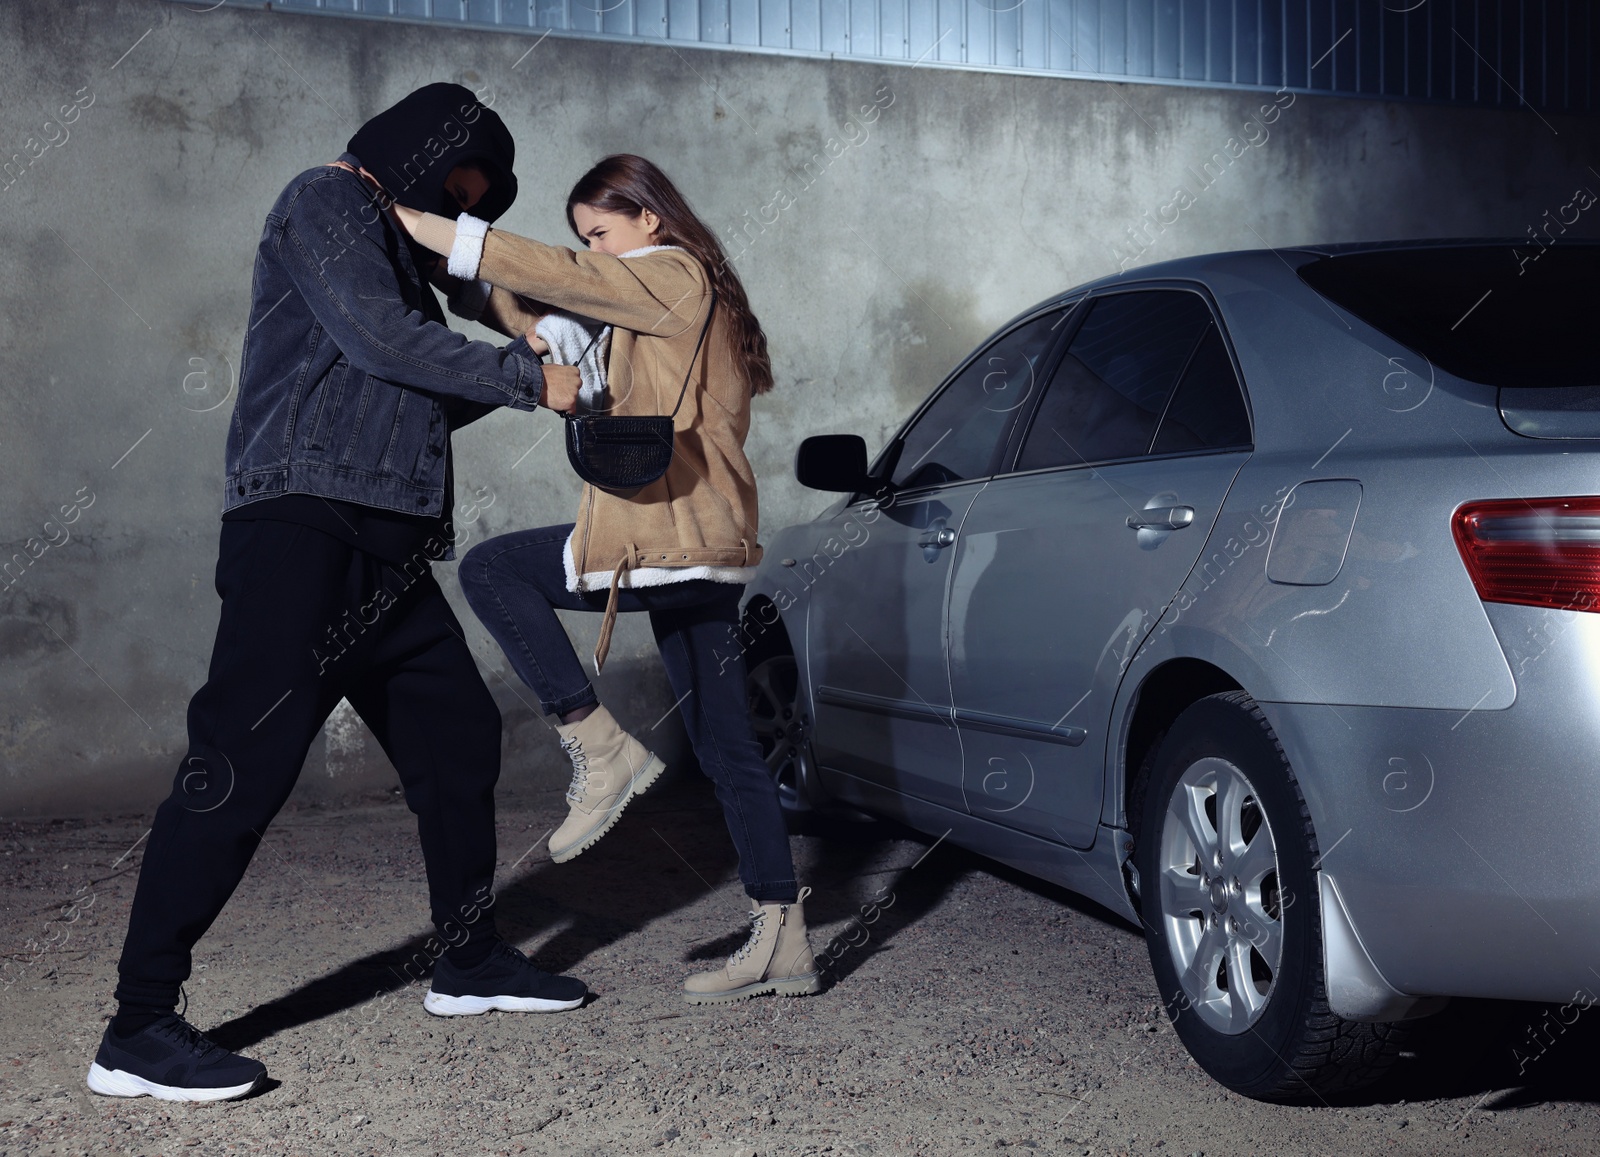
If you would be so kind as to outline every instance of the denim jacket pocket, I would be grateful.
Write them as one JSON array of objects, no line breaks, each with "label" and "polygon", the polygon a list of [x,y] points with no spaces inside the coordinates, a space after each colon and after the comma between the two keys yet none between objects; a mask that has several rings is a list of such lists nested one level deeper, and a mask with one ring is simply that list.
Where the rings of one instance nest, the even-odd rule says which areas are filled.
[{"label": "denim jacket pocket", "polygon": [[363,428],[374,393],[375,379],[363,372],[360,376],[360,395],[353,398],[354,412],[347,416],[341,416],[342,425],[349,425],[349,433],[340,462],[344,466],[371,461],[370,447],[362,445]]},{"label": "denim jacket pocket", "polygon": [[[383,470],[425,485],[439,474],[438,463],[446,451],[448,430],[441,407],[435,399],[415,391],[402,391],[384,456]],[[420,414],[413,413],[409,420],[402,420],[407,411],[426,408],[428,419],[425,427],[420,419]]]},{"label": "denim jacket pocket", "polygon": [[314,388],[316,402],[304,448],[309,451],[326,451],[328,442],[337,421],[345,383],[350,367],[348,361],[341,356],[330,368],[324,377]]}]

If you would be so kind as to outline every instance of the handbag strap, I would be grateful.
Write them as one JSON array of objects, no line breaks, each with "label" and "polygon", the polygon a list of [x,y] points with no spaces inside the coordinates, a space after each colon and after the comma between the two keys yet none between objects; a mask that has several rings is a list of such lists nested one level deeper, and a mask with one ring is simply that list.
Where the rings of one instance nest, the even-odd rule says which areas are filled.
[{"label": "handbag strap", "polygon": [[[711,299],[706,318],[704,322],[681,387],[679,397],[670,417],[674,419],[685,395],[695,362],[702,347],[717,300],[717,292],[714,285],[711,290]],[[603,329],[598,330],[575,364],[581,363],[601,336]],[[562,412],[562,417],[570,421],[576,421],[579,416]]]},{"label": "handbag strap", "polygon": [[[573,364],[576,366],[581,364],[606,330],[603,325],[598,328],[588,344]],[[564,420],[570,423],[578,422],[582,415],[561,411],[560,415]]]},{"label": "handbag strap", "polygon": [[705,338],[718,296],[714,285],[711,291],[711,298],[706,317],[690,362],[685,374],[683,385],[680,389],[680,396],[670,416],[674,420],[686,393],[687,386],[692,375],[693,368]]}]

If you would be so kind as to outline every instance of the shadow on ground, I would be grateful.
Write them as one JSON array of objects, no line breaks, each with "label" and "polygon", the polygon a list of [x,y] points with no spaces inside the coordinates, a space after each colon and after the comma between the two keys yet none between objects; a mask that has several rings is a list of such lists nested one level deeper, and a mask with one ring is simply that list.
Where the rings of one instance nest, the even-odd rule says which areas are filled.
[{"label": "shadow on ground", "polygon": [[[685,948],[685,963],[720,961],[742,944],[747,935],[734,855],[708,785],[689,778],[636,805],[606,840],[569,866],[533,861],[502,887],[495,906],[499,929],[521,945],[544,938],[532,959],[551,972],[580,971],[584,960],[662,917],[719,890],[729,899],[728,934]],[[807,915],[811,928],[843,926],[831,939],[812,935],[829,987],[846,979],[940,905],[964,876],[980,871],[1125,932],[1128,952],[1144,955],[1141,929],[1090,900],[890,822],[814,816],[799,831],[821,842],[813,851]],[[1415,1023],[1399,1060],[1383,1081],[1338,1103],[1374,1105],[1472,1097],[1484,1111],[1506,1111],[1548,1102],[1600,1102],[1589,1061],[1600,1047],[1600,1013],[1581,1006],[1457,999],[1440,1014]],[[242,1050],[289,1029],[347,1013],[368,1024],[385,1015],[386,1000],[431,972],[430,934],[357,958],[207,1033],[229,1049]],[[922,852],[889,855],[891,845],[906,842]]]},{"label": "shadow on ground", "polygon": [[1594,1079],[1593,1058],[1600,1049],[1600,1010],[1583,1008],[1582,1003],[1563,1006],[1521,1002],[1457,999],[1435,1016],[1416,1022],[1411,1040],[1390,1075],[1361,1099],[1370,1104],[1466,1097],[1483,1098],[1479,1107],[1487,1111],[1503,1111],[1550,1102],[1600,1103],[1600,1090]]},{"label": "shadow on ground", "polygon": [[[520,946],[545,937],[529,956],[542,970],[558,973],[574,972],[586,957],[715,890],[736,873],[732,844],[721,831],[721,816],[701,783],[678,784],[633,806],[606,839],[571,864],[555,866],[541,846],[499,889],[493,909],[499,933]],[[348,1013],[365,1025],[384,1016],[388,999],[416,981],[427,981],[441,946],[429,930],[399,944],[359,957],[207,1032],[209,1037],[226,1048],[240,1051],[286,1030]]]},{"label": "shadow on ground", "polygon": [[[607,838],[570,865],[553,865],[541,848],[498,891],[494,910],[499,931],[518,945],[542,940],[530,956],[539,967],[552,972],[580,972],[586,958],[716,890],[728,894],[728,934],[685,948],[684,962],[719,962],[743,943],[749,931],[741,916],[748,908],[737,882],[737,861],[708,785],[698,778],[683,780],[634,805]],[[992,865],[950,845],[934,846],[934,841],[896,825],[872,822],[821,823],[821,859],[813,865],[807,915],[813,927],[849,922],[831,945],[813,933],[813,944],[828,961],[828,982],[837,983],[891,944],[897,934],[930,913],[967,872]],[[428,931],[406,941],[357,958],[266,1003],[208,1030],[207,1036],[235,1052],[292,1029],[346,1013],[365,1025],[384,1017],[390,999],[416,981],[426,981],[439,946]],[[916,866],[881,867],[890,844],[909,839],[930,850]],[[1062,903],[1077,901],[1061,891]],[[1020,877],[1023,886],[1040,886]]]}]

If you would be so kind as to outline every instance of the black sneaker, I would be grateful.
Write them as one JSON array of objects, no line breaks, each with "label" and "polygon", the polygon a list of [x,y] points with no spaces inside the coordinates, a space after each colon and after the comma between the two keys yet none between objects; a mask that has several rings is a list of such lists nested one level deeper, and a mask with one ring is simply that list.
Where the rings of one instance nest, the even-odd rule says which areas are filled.
[{"label": "black sneaker", "polygon": [[162,1017],[126,1039],[116,1037],[109,1024],[87,1078],[88,1088],[99,1094],[120,1097],[150,1096],[168,1101],[212,1101],[233,1099],[246,1095],[267,1075],[263,1063],[232,1053],[210,1041],[191,1025],[174,1013]]},{"label": "black sneaker", "polygon": [[586,985],[579,979],[546,973],[534,966],[520,950],[502,940],[496,942],[487,959],[475,968],[467,970],[454,967],[445,956],[437,962],[430,988],[423,1001],[425,1010],[437,1016],[478,1015],[493,1009],[521,1012],[559,1012],[579,1007],[588,993]]}]

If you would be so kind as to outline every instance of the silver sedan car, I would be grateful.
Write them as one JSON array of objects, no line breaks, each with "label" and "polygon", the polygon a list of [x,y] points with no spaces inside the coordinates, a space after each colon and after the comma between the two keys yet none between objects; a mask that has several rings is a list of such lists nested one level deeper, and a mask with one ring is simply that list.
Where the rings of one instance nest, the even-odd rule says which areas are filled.
[{"label": "silver sedan car", "polygon": [[1357,1088],[1382,1074],[1414,1022],[1455,996],[1593,1004],[1600,979],[1600,403],[1600,360],[1592,316],[1600,246],[1544,241],[1327,246],[1200,256],[1142,268],[1057,295],[1006,324],[940,383],[870,465],[862,438],[844,433],[806,439],[796,457],[800,482],[844,496],[813,520],[775,533],[747,594],[742,638],[755,722],[788,807],[838,803],[899,821],[1071,889],[1142,925],[1156,980],[1183,1043],[1215,1079],[1248,1096],[1294,1102]]}]

